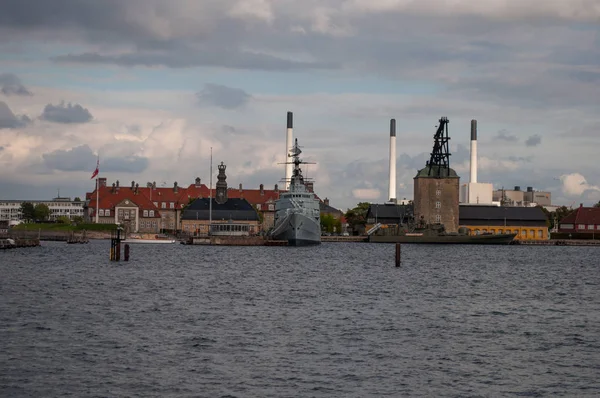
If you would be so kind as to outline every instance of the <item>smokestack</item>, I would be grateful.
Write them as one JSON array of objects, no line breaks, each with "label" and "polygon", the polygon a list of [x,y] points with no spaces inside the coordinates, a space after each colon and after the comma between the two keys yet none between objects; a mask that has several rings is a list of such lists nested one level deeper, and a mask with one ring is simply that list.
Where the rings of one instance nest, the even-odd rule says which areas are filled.
[{"label": "smokestack", "polygon": [[470,159],[470,183],[477,183],[477,120],[471,120],[471,128]]},{"label": "smokestack", "polygon": [[390,119],[390,132],[389,165],[389,192],[388,196],[390,201],[396,201],[396,123],[395,119]]},{"label": "smokestack", "polygon": [[288,155],[289,155],[292,149],[293,143],[293,113],[288,111],[287,114],[287,122],[286,141],[286,145],[285,162],[290,164],[285,164],[285,189],[289,191],[289,187],[292,175],[292,164],[288,162],[292,161],[291,160]]}]

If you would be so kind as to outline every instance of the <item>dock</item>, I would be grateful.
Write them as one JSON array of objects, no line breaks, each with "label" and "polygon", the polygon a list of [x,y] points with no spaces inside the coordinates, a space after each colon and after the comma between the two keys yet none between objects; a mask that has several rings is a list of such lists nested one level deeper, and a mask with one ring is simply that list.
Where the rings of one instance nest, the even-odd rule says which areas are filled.
[{"label": "dock", "polygon": [[586,240],[576,239],[572,240],[568,239],[550,239],[548,240],[514,240],[510,245],[526,245],[549,246],[600,246],[600,240]]},{"label": "dock", "polygon": [[40,242],[39,239],[11,239],[8,238],[4,239],[0,239],[0,250],[12,249],[16,248],[35,247],[40,246]]}]

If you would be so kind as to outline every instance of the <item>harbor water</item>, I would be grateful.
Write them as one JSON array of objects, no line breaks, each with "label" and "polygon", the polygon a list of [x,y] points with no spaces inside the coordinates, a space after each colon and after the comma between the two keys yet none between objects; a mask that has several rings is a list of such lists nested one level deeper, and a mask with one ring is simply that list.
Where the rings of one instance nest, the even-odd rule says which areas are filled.
[{"label": "harbor water", "polygon": [[42,246],[0,252],[0,397],[349,397],[594,396],[600,395],[600,250],[596,247],[566,247],[403,245],[401,268],[394,267],[395,245],[356,243],[327,243],[311,247],[233,247],[169,245],[132,245],[130,262],[109,262],[109,241],[93,241],[86,245],[69,245],[59,242],[42,242]]}]

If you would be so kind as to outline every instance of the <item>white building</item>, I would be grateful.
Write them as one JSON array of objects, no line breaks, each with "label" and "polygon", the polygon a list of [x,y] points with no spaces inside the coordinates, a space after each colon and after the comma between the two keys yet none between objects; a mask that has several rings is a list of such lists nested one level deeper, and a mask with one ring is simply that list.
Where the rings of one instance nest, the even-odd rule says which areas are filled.
[{"label": "white building", "polygon": [[28,202],[35,206],[39,204],[43,204],[47,205],[50,211],[50,220],[55,220],[60,217],[65,216],[71,219],[77,216],[83,217],[84,213],[84,201],[77,201],[66,198],[59,197],[51,200],[4,200],[0,199],[0,220],[17,221],[22,221],[21,205]]}]

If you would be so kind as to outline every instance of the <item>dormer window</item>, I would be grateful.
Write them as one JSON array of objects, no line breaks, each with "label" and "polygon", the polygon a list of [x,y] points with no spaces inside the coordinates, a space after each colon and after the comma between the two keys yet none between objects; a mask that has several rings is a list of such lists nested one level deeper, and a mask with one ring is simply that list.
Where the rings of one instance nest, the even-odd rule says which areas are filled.
[{"label": "dormer window", "polygon": [[261,210],[261,204],[256,204],[256,206],[257,210]]},{"label": "dormer window", "polygon": [[170,202],[170,208],[173,209],[175,208],[175,203],[174,202]]},{"label": "dormer window", "polygon": [[99,211],[99,216],[104,216],[104,211],[105,210],[101,209]]},{"label": "dormer window", "polygon": [[105,212],[105,216],[110,216],[110,209],[106,209]]},{"label": "dormer window", "polygon": [[166,202],[162,202],[161,205],[161,206],[164,210],[166,207]]},{"label": "dormer window", "polygon": [[151,210],[149,212],[149,217],[154,217],[154,212],[155,211]]},{"label": "dormer window", "polygon": [[148,217],[148,210],[143,210],[143,217]]}]

